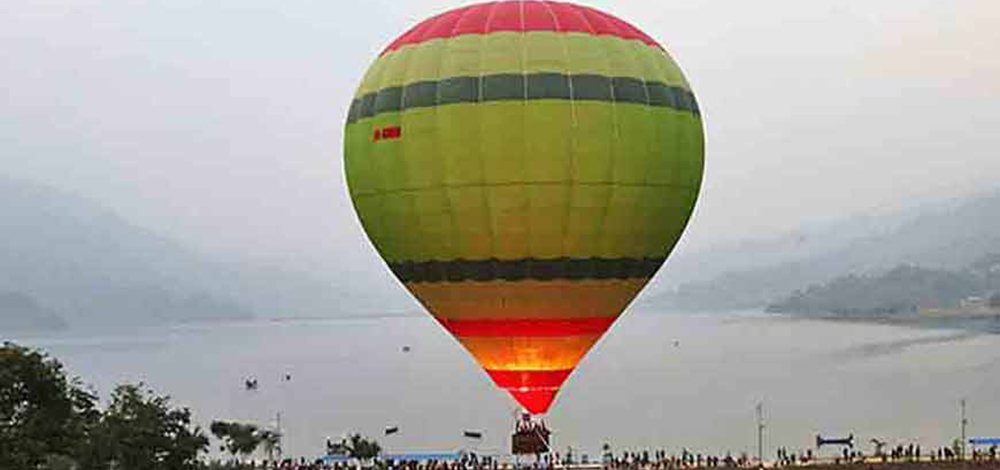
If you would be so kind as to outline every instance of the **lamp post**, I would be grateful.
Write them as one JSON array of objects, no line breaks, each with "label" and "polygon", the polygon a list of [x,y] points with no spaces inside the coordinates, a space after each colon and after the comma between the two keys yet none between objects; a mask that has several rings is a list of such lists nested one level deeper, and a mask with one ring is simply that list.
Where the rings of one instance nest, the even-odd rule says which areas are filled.
[{"label": "lamp post", "polygon": [[761,400],[756,406],[757,428],[757,450],[758,464],[763,467],[763,434],[765,426],[763,412],[763,403]]},{"label": "lamp post", "polygon": [[961,418],[961,448],[960,446],[961,457],[964,461],[966,454],[966,443],[967,439],[966,432],[968,421],[966,417],[966,399],[962,398],[960,402]]},{"label": "lamp post", "polygon": [[278,459],[279,461],[283,460],[283,435],[281,425],[281,413],[280,411],[276,413],[276,429],[278,440]]}]

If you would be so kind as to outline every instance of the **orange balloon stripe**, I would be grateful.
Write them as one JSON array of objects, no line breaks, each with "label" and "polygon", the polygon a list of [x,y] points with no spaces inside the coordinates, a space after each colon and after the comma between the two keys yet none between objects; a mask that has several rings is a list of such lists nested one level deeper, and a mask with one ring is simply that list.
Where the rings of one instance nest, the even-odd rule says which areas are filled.
[{"label": "orange balloon stripe", "polygon": [[441,320],[534,319],[554,319],[616,317],[645,285],[649,278],[635,279],[571,280],[476,281],[425,283],[406,283],[407,287],[435,317]]},{"label": "orange balloon stripe", "polygon": [[559,337],[461,337],[457,338],[483,368],[496,370],[553,370],[574,368],[601,336],[600,332],[590,335]]}]

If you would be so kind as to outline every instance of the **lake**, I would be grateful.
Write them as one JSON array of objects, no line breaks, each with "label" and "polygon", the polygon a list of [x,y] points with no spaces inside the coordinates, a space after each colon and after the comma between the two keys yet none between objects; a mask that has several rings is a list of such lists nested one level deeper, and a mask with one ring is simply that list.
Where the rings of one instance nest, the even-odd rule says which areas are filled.
[{"label": "lake", "polygon": [[[608,441],[616,450],[661,447],[673,453],[684,447],[701,452],[756,452],[755,404],[764,401],[768,457],[779,444],[794,449],[809,448],[817,433],[836,435],[854,433],[864,452],[871,452],[870,438],[920,443],[926,448],[945,444],[959,434],[959,400],[968,399],[969,435],[1000,435],[1000,335],[971,335],[956,331],[799,319],[748,312],[713,315],[669,315],[647,310],[629,311],[590,353],[565,385],[545,421],[555,432],[554,448],[597,456],[601,444]],[[453,450],[469,445],[484,450],[508,449],[515,402],[496,388],[458,344],[427,316],[410,316],[184,326],[111,334],[71,334],[14,338],[21,344],[45,348],[106,398],[116,383],[142,381],[191,409],[204,425],[214,419],[244,420],[270,425],[280,412],[287,454],[317,456],[323,451],[325,438],[353,430],[377,437],[388,451]],[[475,444],[462,437],[465,430],[482,431],[484,440]],[[258,378],[259,390],[247,392],[242,383],[248,375]],[[381,435],[386,426],[399,426],[400,432],[388,437]]]}]

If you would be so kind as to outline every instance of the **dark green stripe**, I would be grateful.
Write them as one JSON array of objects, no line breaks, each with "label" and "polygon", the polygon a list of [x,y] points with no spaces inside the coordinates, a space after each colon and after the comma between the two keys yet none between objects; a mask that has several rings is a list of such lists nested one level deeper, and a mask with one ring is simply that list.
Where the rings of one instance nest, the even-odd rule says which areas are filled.
[{"label": "dark green stripe", "polygon": [[[525,97],[525,76],[521,74],[497,74],[482,77],[482,93],[484,101],[523,100]],[[408,92],[411,87],[407,87]]]},{"label": "dark green stripe", "polygon": [[539,73],[527,75],[527,87],[525,93],[528,99],[571,99],[570,84],[570,77],[564,74],[554,73]]},{"label": "dark green stripe", "polygon": [[392,112],[401,110],[402,103],[403,89],[399,87],[391,87],[380,91],[376,96],[374,100],[374,104],[372,108],[374,114],[379,114],[387,112]]},{"label": "dark green stripe", "polygon": [[403,86],[388,87],[353,100],[349,111],[348,124],[383,113],[425,107],[462,103],[488,102],[510,100],[531,100],[546,99],[592,101],[644,104],[659,107],[667,107],[700,115],[700,111],[692,93],[685,89],[655,81],[649,82],[629,77],[611,77],[589,74],[570,75],[557,73],[535,73],[531,74],[497,74],[480,77],[465,76],[448,78],[438,81],[422,81]]},{"label": "dark green stripe", "polygon": [[606,101],[609,102],[613,101],[612,86],[612,80],[604,76],[588,74],[572,75],[571,80],[573,87],[574,98],[580,100]]},{"label": "dark green stripe", "polygon": [[639,279],[652,277],[663,263],[666,258],[568,258],[542,259],[526,258],[514,260],[462,260],[390,263],[391,270],[403,282],[447,282],[478,281],[483,282],[499,280],[511,281],[534,280]]},{"label": "dark green stripe", "polygon": [[615,77],[612,81],[615,98],[616,102],[638,103],[643,104],[649,104],[647,97],[647,92],[643,81],[634,78],[620,77]]}]

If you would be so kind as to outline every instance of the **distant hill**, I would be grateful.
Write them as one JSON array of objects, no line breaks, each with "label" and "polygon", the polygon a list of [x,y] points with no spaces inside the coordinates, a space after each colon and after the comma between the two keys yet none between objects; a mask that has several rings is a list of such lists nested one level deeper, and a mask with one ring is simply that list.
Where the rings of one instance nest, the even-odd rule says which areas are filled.
[{"label": "distant hill", "polygon": [[769,311],[778,313],[865,318],[915,315],[924,309],[958,309],[964,300],[972,298],[989,299],[1000,291],[1000,274],[992,272],[978,272],[972,269],[957,271],[930,269],[907,265],[902,265],[882,274],[866,276],[853,275],[843,276],[823,284],[817,284],[796,292],[768,307]]},{"label": "distant hill", "polygon": [[[1000,252],[1000,193],[993,193],[952,203],[938,204],[924,211],[884,216],[884,224],[879,218],[849,219],[810,235],[790,236],[776,241],[758,243],[770,249],[757,252],[751,244],[740,250],[729,250],[725,255],[740,259],[726,263],[725,257],[710,253],[691,257],[683,261],[697,272],[701,257],[712,275],[675,284],[642,299],[643,303],[680,311],[701,311],[760,308],[786,297],[795,291],[845,275],[877,275],[904,263],[932,269],[958,270],[991,252]],[[794,246],[805,242],[816,246],[807,248]],[[679,271],[678,266],[668,264],[669,269]],[[781,244],[793,245],[781,250]]]},{"label": "distant hill", "polygon": [[67,325],[62,319],[41,307],[34,299],[24,294],[13,292],[0,292],[0,331],[31,331],[64,329]]},{"label": "distant hill", "polygon": [[[260,266],[217,259],[130,223],[111,211],[89,200],[45,186],[0,177],[0,230],[4,239],[0,246],[0,291],[15,292],[32,299],[40,309],[49,312],[70,327],[100,328],[104,327],[238,319],[336,316],[341,313],[356,313],[355,306],[366,305],[357,296],[326,281],[284,267]],[[240,230],[234,226],[219,230]]]}]

